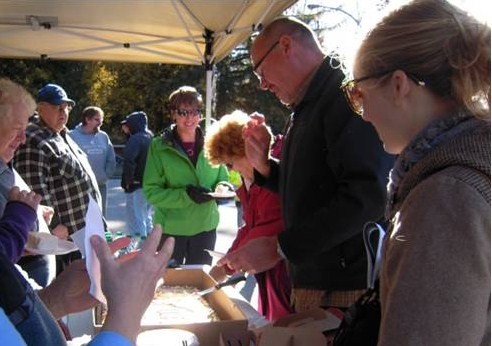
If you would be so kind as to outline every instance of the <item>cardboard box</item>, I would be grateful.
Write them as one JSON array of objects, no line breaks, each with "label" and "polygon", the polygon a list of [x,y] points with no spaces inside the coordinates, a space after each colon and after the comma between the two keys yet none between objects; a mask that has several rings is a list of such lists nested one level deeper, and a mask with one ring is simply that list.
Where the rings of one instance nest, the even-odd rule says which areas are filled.
[{"label": "cardboard box", "polygon": [[327,340],[323,334],[324,331],[332,330],[337,328],[341,320],[342,316],[329,311],[318,308],[299,313],[295,313],[282,317],[273,324],[254,331],[256,346],[268,346],[272,345],[281,346],[323,346],[327,344]]},{"label": "cardboard box", "polygon": [[[141,326],[141,331],[166,328],[181,329],[189,331],[195,334],[198,338],[201,346],[218,346],[222,341],[226,345],[249,345],[248,326],[248,322],[245,316],[232,300],[221,290],[217,290],[203,297],[219,316],[220,321],[204,323],[184,324],[154,325],[147,325]],[[183,285],[196,287],[200,290],[214,286],[216,283],[210,276],[201,269],[178,269],[167,269],[164,279],[166,285]],[[102,317],[102,306],[94,308],[94,324],[97,332],[101,327]]]}]

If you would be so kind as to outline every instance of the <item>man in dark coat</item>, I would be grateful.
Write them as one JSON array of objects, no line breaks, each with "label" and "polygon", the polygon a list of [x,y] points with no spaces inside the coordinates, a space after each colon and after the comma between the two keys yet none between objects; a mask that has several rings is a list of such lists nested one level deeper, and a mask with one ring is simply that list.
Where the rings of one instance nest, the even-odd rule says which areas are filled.
[{"label": "man in dark coat", "polygon": [[254,273],[268,269],[283,257],[288,259],[293,286],[292,298],[296,312],[318,307],[348,308],[366,288],[366,258],[362,235],[363,226],[366,222],[379,220],[383,217],[386,194],[387,175],[394,159],[385,153],[374,128],[351,111],[340,89],[344,76],[333,59],[324,55],[314,34],[304,23],[290,18],[278,18],[266,27],[254,41],[251,53],[254,69],[262,88],[270,91],[293,110],[285,135],[283,150],[280,162],[268,156],[271,139],[267,132],[262,115],[253,115],[245,134],[247,155],[255,168],[255,182],[280,193],[285,229],[278,237],[260,238],[222,259],[218,264],[226,264],[233,268]]}]

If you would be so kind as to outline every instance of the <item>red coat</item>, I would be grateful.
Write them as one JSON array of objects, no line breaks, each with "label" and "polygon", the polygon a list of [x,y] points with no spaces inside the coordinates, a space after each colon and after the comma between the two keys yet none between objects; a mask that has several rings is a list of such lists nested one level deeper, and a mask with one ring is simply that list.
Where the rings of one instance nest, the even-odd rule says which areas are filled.
[{"label": "red coat", "polygon": [[[228,252],[235,250],[252,239],[264,236],[271,236],[276,235],[283,230],[283,223],[281,215],[280,201],[278,195],[266,189],[253,184],[247,192],[243,184],[237,191],[238,195],[243,207],[243,217],[245,222],[244,226],[240,228],[236,237],[231,247]],[[291,282],[286,269],[286,264],[282,259],[276,266],[269,270],[255,274],[258,285],[259,296],[258,309],[260,313],[268,319],[273,321],[287,314],[294,312],[290,305],[290,298]]]}]

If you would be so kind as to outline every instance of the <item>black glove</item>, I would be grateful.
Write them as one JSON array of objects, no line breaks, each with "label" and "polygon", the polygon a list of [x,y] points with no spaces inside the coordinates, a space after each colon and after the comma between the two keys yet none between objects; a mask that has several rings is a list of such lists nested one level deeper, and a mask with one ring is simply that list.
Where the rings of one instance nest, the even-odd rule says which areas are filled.
[{"label": "black glove", "polygon": [[213,200],[213,197],[208,194],[211,192],[209,189],[199,186],[191,185],[187,185],[186,190],[186,191],[188,195],[195,203],[200,204]]}]

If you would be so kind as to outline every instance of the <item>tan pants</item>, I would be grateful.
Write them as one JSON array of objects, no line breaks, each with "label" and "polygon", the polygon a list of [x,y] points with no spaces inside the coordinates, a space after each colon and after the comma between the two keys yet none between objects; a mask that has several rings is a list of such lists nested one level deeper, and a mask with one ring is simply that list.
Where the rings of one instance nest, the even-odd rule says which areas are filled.
[{"label": "tan pants", "polygon": [[336,291],[328,293],[323,290],[293,288],[291,295],[291,303],[296,312],[301,312],[322,306],[325,307],[335,307],[343,309],[347,308],[355,302],[366,290]]}]

